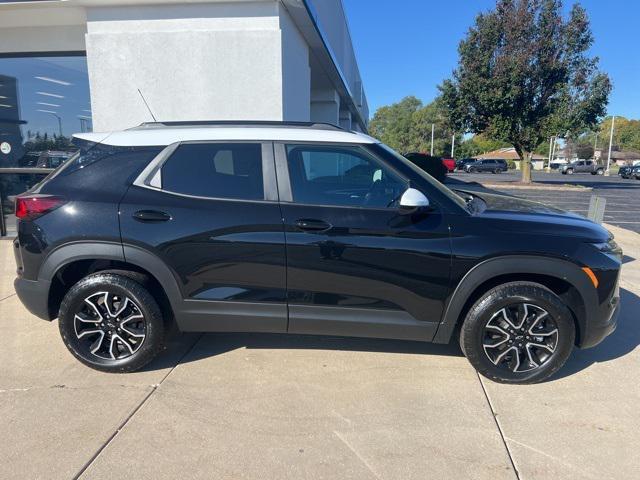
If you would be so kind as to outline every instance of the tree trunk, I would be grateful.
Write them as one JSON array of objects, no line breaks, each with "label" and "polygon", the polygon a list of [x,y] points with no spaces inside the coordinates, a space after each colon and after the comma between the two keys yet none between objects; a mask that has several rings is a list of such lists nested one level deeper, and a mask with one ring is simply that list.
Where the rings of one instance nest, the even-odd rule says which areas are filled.
[{"label": "tree trunk", "polygon": [[532,156],[532,152],[528,152],[524,151],[520,156],[521,162],[520,161],[522,175],[521,182],[523,183],[530,184],[532,180],[531,173],[532,164],[531,163]]}]

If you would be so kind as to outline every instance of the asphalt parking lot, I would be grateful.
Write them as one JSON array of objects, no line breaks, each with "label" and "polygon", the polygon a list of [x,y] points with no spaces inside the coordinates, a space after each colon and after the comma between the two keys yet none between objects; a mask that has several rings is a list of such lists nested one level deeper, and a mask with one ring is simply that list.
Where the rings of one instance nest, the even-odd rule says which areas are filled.
[{"label": "asphalt parking lot", "polygon": [[616,175],[607,176],[593,176],[589,174],[575,174],[571,176],[555,173],[533,172],[533,180],[538,183],[551,186],[573,185],[579,187],[560,190],[547,190],[531,188],[519,189],[506,188],[510,182],[517,182],[520,178],[520,172],[512,171],[502,174],[471,174],[456,172],[447,177],[451,187],[459,181],[498,184],[505,184],[504,190],[497,186],[489,187],[503,193],[549,204],[556,207],[586,216],[588,212],[590,196],[595,195],[606,198],[606,204],[604,222],[640,233],[640,181],[633,179],[625,180]]}]

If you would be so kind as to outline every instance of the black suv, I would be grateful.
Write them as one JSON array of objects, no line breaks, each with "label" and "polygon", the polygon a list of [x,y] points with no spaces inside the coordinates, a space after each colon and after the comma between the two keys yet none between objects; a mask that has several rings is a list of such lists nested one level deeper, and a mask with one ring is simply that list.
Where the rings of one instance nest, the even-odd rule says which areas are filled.
[{"label": "black suv", "polygon": [[81,151],[16,201],[19,233],[14,248],[17,265],[16,292],[32,313],[48,321],[58,317],[61,335],[70,352],[88,366],[113,373],[140,369],[160,351],[166,331],[173,325],[186,332],[267,332],[372,337],[449,343],[454,337],[473,366],[490,379],[513,383],[533,383],[547,378],[562,366],[575,346],[593,347],[616,328],[621,252],[606,229],[584,218],[542,204],[494,194],[450,190],[386,146],[365,135],[325,125],[274,123],[229,124],[223,123],[153,124],[111,134],[83,133],[74,138]]},{"label": "black suv", "polygon": [[456,161],[456,170],[460,171],[460,169],[464,171],[466,166],[474,163],[478,161],[474,158],[466,158]]},{"label": "black suv", "polygon": [[469,173],[480,172],[490,172],[496,174],[508,171],[508,166],[505,160],[501,159],[480,159],[476,161],[468,164],[463,167],[465,172]]}]

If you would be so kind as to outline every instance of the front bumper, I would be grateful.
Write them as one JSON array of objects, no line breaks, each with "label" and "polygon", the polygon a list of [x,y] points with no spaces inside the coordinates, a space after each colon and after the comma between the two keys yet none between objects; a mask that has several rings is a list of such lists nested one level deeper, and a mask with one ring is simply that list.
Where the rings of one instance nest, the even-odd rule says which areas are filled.
[{"label": "front bumper", "polygon": [[14,287],[19,299],[30,312],[41,319],[52,320],[52,318],[49,310],[48,299],[50,286],[50,282],[42,280],[34,281],[24,279],[19,277],[14,280]]},{"label": "front bumper", "polygon": [[595,346],[602,342],[605,338],[616,330],[620,309],[620,297],[615,297],[612,301],[612,303],[604,313],[597,317],[593,316],[590,322],[586,324],[579,346],[581,348],[590,348]]}]

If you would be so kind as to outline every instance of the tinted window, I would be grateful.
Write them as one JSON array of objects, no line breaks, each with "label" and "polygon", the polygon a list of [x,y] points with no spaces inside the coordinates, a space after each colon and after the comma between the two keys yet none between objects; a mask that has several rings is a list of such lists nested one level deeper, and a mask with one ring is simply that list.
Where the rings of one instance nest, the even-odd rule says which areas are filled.
[{"label": "tinted window", "polygon": [[289,171],[292,185],[293,200],[298,203],[321,205],[389,207],[397,201],[406,188],[406,182],[376,159],[357,147],[294,146],[287,146]]},{"label": "tinted window", "polygon": [[209,144],[181,144],[162,167],[162,188],[169,191],[189,195],[220,198],[255,200],[264,200],[264,192],[262,171],[261,144]]}]

